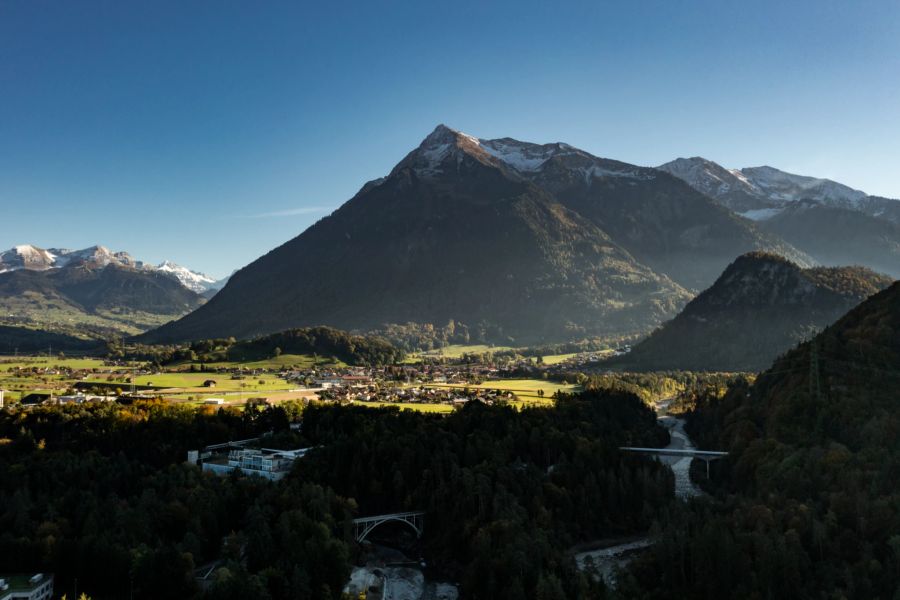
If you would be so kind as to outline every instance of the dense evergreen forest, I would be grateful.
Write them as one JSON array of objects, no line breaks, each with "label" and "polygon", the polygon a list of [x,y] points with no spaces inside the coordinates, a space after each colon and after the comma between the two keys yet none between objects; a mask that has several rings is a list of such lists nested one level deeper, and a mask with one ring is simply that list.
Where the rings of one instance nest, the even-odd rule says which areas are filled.
[{"label": "dense evergreen forest", "polygon": [[316,355],[325,360],[336,359],[350,365],[380,366],[401,363],[405,357],[405,353],[382,338],[372,335],[355,335],[328,326],[294,329],[246,340],[236,340],[232,338],[221,338],[198,340],[188,344],[174,345],[132,345],[128,349],[113,342],[107,351],[111,356],[121,358],[136,358],[163,365],[188,361],[196,362],[249,361],[268,359],[281,354]]},{"label": "dense evergreen forest", "polygon": [[622,456],[616,447],[627,444],[661,445],[667,442],[667,433],[657,426],[654,413],[630,393],[590,393],[560,399],[556,408],[522,410],[473,404],[447,418],[408,412],[384,415],[367,409],[317,408],[304,415],[304,433],[323,447],[298,467],[301,477],[317,481],[358,502],[362,513],[375,514],[402,509],[419,509],[428,512],[425,541],[429,556],[446,567],[447,576],[460,580],[464,597],[479,598],[577,598],[586,597],[592,586],[584,576],[576,572],[566,549],[575,543],[611,535],[647,530],[656,512],[670,501],[673,483],[671,472],[654,462]]},{"label": "dense evergreen forest", "polygon": [[[438,577],[459,583],[463,598],[685,598],[689,599],[900,598],[900,409],[895,391],[900,380],[900,283],[864,302],[813,340],[787,353],[757,377],[668,373],[577,376],[585,392],[560,397],[553,408],[522,409],[472,402],[448,416],[330,404],[198,408],[152,402],[41,407],[0,411],[0,550],[6,570],[55,572],[60,592],[85,591],[95,598],[338,598],[358,554],[350,522],[356,516],[408,510],[426,511],[425,534],[417,547]],[[688,431],[701,448],[728,450],[729,460],[714,464],[712,480],[703,482],[710,496],[685,503],[673,502],[673,473],[658,463],[618,452],[618,445],[664,445],[668,438],[645,401],[676,395],[688,409]],[[314,447],[280,483],[245,477],[216,477],[184,463],[185,451],[211,443],[261,435],[268,447]],[[623,573],[614,591],[574,567],[572,548],[580,543],[638,533],[650,535],[655,543]],[[194,579],[195,568],[217,564],[210,588],[202,589]]]},{"label": "dense evergreen forest", "polygon": [[[154,402],[43,407],[0,411],[0,550],[6,570],[55,572],[58,592],[86,591],[94,598],[338,598],[350,571],[355,550],[350,519],[386,510],[422,509],[427,511],[423,548],[427,559],[460,584],[465,598],[588,598],[604,593],[594,581],[576,571],[568,547],[591,538],[646,531],[657,512],[671,501],[672,473],[656,463],[620,454],[618,444],[664,444],[667,438],[650,409],[631,393],[598,391],[561,398],[556,408],[523,410],[473,403],[447,417],[395,410],[332,406],[253,407],[243,410],[181,407]],[[251,477],[216,477],[184,462],[186,450],[212,443],[267,433],[266,446],[316,446],[282,482],[274,483]],[[221,560],[213,585],[203,593],[194,581],[194,569]],[[291,430],[288,423],[302,418],[302,434]]]},{"label": "dense evergreen forest", "polygon": [[[320,486],[293,478],[276,487],[258,478],[210,476],[183,462],[188,449],[223,440],[244,438],[274,429],[285,434],[293,408],[206,413],[153,402],[143,402],[131,406],[109,405],[62,406],[0,413],[0,551],[6,571],[40,570],[56,574],[56,591],[73,597],[74,585],[94,598],[198,598],[193,569],[213,559],[224,559],[225,569],[218,574],[210,595],[217,598],[329,598],[338,593],[348,572],[349,550],[340,533],[353,505]],[[252,534],[264,525],[274,533],[267,542],[270,560],[263,566],[238,560],[253,541]]]},{"label": "dense evergreen forest", "polygon": [[780,358],[752,384],[736,380],[722,399],[710,394],[700,398],[690,418],[690,432],[704,447],[728,450],[732,454],[714,478],[714,501],[696,503],[668,520],[658,543],[646,557],[634,565],[628,583],[619,592],[625,597],[660,598],[817,598],[900,599],[900,404],[897,393],[900,377],[900,282],[891,287],[869,299],[815,338]]}]

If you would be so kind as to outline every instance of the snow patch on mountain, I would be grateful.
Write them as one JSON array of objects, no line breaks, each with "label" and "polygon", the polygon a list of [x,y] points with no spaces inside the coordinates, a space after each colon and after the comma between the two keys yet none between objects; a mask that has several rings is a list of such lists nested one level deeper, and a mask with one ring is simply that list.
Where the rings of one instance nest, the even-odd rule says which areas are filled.
[{"label": "snow patch on mountain", "polygon": [[683,180],[699,191],[722,201],[730,194],[746,194],[750,196],[757,196],[761,192],[738,170],[729,170],[712,161],[699,157],[680,158],[659,166],[658,169],[665,171]]},{"label": "snow patch on mountain", "polygon": [[772,199],[790,202],[807,199],[816,200],[823,204],[852,208],[857,208],[860,201],[866,197],[865,193],[828,179],[804,176],[788,173],[768,166],[741,169],[742,174],[756,186]]},{"label": "snow patch on mountain", "polygon": [[524,143],[509,139],[499,139],[497,140],[478,140],[481,146],[488,154],[519,171],[538,171],[544,163],[552,157],[571,148],[563,144],[542,146]]},{"label": "snow patch on mountain", "polygon": [[0,272],[4,272],[24,268],[38,270],[42,270],[48,268],[53,264],[57,257],[50,251],[26,244],[27,245],[18,245],[11,249],[0,253]]},{"label": "snow patch on mountain", "polygon": [[756,220],[768,218],[778,213],[766,209],[780,209],[802,202],[811,202],[827,207],[849,209],[900,223],[900,201],[874,197],[845,185],[828,179],[793,174],[769,166],[728,169],[701,157],[678,158],[657,168],[682,179],[697,190],[710,196],[725,206],[746,217]]},{"label": "snow patch on mountain", "polygon": [[43,249],[27,243],[0,253],[0,273],[23,269],[36,270],[61,269],[81,265],[101,268],[110,265],[156,272],[175,278],[185,287],[199,294],[212,290],[220,289],[228,279],[219,280],[168,261],[155,265],[137,260],[125,251],[114,252],[103,246],[97,245],[79,250],[72,250],[59,248]]},{"label": "snow patch on mountain", "polygon": [[214,288],[217,283],[216,279],[200,272],[196,272],[167,260],[150,270],[155,270],[172,276],[179,280],[185,287],[200,294]]},{"label": "snow patch on mountain", "polygon": [[454,162],[458,165],[464,154],[490,164],[500,164],[527,178],[531,178],[542,172],[551,159],[566,157],[565,167],[581,174],[589,185],[595,177],[624,177],[636,179],[651,179],[655,177],[653,170],[602,159],[564,143],[537,144],[519,141],[511,138],[482,139],[440,125],[396,168],[411,167],[419,176],[428,177],[445,172]]}]

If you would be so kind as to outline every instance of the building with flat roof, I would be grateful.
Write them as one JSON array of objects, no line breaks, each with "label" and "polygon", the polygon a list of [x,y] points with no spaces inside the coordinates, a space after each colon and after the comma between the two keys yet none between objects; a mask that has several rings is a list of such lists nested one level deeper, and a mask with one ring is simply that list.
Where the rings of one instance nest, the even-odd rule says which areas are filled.
[{"label": "building with flat roof", "polygon": [[260,476],[275,481],[282,479],[290,470],[295,460],[305,455],[309,448],[289,450],[282,450],[262,448],[249,448],[244,446],[245,441],[232,444],[226,444],[207,448],[201,453],[194,451],[188,453],[188,462],[200,462],[204,471],[210,472],[222,475],[227,475],[234,471],[239,471],[249,475]]},{"label": "building with flat roof", "polygon": [[53,575],[38,573],[33,575],[25,574],[16,574],[0,575],[0,600],[49,600],[53,594]]}]

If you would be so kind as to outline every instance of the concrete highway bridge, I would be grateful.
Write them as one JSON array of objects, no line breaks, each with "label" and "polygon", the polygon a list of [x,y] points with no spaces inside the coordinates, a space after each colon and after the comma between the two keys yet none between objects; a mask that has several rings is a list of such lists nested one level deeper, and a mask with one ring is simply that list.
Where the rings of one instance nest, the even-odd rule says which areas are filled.
[{"label": "concrete highway bridge", "polygon": [[631,447],[620,447],[620,450],[635,453],[654,456],[663,456],[686,457],[694,458],[702,460],[706,463],[707,476],[709,479],[709,463],[714,460],[722,459],[728,456],[728,452],[718,451],[709,451],[692,449],[674,448],[653,448]]}]

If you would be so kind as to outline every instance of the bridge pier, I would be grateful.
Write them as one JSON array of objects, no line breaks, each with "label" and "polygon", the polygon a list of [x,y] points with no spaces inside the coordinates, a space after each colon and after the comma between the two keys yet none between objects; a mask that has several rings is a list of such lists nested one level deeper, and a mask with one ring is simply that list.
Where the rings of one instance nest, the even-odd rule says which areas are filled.
[{"label": "bridge pier", "polygon": [[724,458],[728,456],[728,452],[718,451],[711,451],[691,449],[659,448],[625,447],[620,447],[621,451],[636,453],[654,457],[658,460],[663,456],[686,457],[701,459],[706,463],[707,480],[710,478],[710,461]]}]

